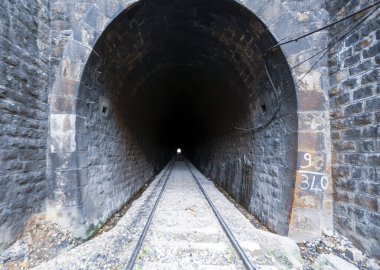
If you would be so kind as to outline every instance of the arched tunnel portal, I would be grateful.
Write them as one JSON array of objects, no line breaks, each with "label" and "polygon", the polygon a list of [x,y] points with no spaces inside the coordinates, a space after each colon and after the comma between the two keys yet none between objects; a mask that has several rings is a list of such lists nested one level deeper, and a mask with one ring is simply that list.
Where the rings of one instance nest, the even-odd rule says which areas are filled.
[{"label": "arched tunnel portal", "polygon": [[[296,175],[299,162],[298,98],[294,80],[286,58],[280,49],[266,51],[277,42],[263,22],[245,7],[231,0],[215,1],[142,0],[123,10],[102,32],[90,35],[85,31],[74,32],[74,41],[68,44],[60,69],[62,77],[74,76],[77,67],[81,72],[74,86],[58,86],[60,82],[56,82],[56,89],[66,89],[71,101],[62,104],[71,103],[75,113],[65,114],[52,114],[51,119],[51,154],[53,194],[50,201],[61,222],[83,234],[102,223],[128,200],[175,155],[177,147],[199,168],[271,229],[279,234],[288,235],[291,229],[293,207],[304,208],[296,203],[296,182],[305,180]],[[79,53],[89,47],[80,45],[92,40],[97,40],[90,53]],[[311,199],[316,204],[325,197],[322,192]],[[82,64],[76,65],[74,59],[82,59]],[[96,20],[89,11],[88,20]]]}]

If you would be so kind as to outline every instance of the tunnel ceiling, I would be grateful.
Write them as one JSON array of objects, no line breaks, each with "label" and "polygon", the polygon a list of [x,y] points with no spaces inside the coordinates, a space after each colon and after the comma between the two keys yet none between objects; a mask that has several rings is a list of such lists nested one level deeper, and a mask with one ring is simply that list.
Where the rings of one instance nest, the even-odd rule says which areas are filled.
[{"label": "tunnel ceiling", "polygon": [[186,1],[170,0],[160,1],[144,0],[125,11],[113,21],[99,39],[87,64],[82,80],[87,85],[101,85],[105,95],[111,102],[111,109],[117,110],[117,114],[128,122],[132,132],[147,143],[159,144],[171,149],[179,146],[191,151],[194,146],[229,132],[235,125],[252,116],[252,98],[266,79],[263,74],[262,57],[261,51],[268,47],[273,41],[270,35],[265,33],[263,25],[250,13],[242,7],[232,1],[202,1],[198,0]]}]

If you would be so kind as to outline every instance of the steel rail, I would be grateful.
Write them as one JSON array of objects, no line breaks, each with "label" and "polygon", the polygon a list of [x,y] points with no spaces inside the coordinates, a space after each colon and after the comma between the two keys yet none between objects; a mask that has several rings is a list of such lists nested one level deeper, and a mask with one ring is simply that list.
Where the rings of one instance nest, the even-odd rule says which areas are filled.
[{"label": "steel rail", "polygon": [[170,175],[172,171],[174,164],[174,159],[173,159],[170,164],[167,168],[161,179],[162,179],[167,171],[169,172],[166,176],[165,182],[161,188],[160,192],[153,207],[146,223],[137,243],[125,269],[126,270],[132,270],[133,267],[135,263],[142,245],[152,221],[155,212],[161,198],[164,191]]},{"label": "steel rail", "polygon": [[188,163],[190,163],[188,161],[184,159],[185,163],[201,191],[211,207],[214,213],[222,227],[229,239],[239,256],[242,260],[247,269],[252,270],[256,270],[256,268],[255,267],[246,254],[239,244],[237,240],[222,217],[215,206],[206,192],[200,183],[198,178],[195,175],[191,169]]}]

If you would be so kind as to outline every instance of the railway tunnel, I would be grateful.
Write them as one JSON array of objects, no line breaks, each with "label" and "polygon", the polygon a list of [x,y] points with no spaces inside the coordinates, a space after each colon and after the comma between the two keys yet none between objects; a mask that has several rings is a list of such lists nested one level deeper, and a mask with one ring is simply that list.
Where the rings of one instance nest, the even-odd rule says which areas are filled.
[{"label": "railway tunnel", "polygon": [[0,19],[2,23],[0,49],[0,135],[1,139],[0,160],[0,252],[15,242],[35,216],[45,215],[77,236],[89,237],[126,204],[147,184],[151,188],[154,179],[175,153],[177,147],[207,177],[227,192],[272,231],[298,241],[313,240],[319,237],[324,229],[333,229],[347,237],[362,250],[376,256],[379,252],[378,237],[379,217],[378,180],[379,92],[377,87],[378,43],[378,1],[352,1],[206,0],[89,0],[72,1],[50,0],[32,1],[3,1],[0,5]]},{"label": "railway tunnel", "polygon": [[[161,1],[145,0],[134,4],[115,18],[100,36],[90,37],[84,31],[74,38],[83,42],[91,38],[98,39],[84,67],[76,99],[76,151],[73,155],[80,164],[84,159],[86,164],[81,167],[77,182],[73,187],[66,184],[62,192],[66,194],[63,206],[79,206],[84,216],[83,224],[90,230],[103,222],[135,193],[175,155],[177,147],[200,169],[272,230],[287,236],[292,205],[297,153],[297,106],[295,88],[288,64],[280,49],[266,51],[277,42],[263,23],[243,6],[229,0],[204,2],[199,0],[183,1],[169,0]],[[59,191],[60,176],[55,174],[55,188]],[[70,68],[62,64],[63,75],[70,73]],[[76,54],[75,44],[67,54]],[[97,19],[89,12],[89,21]],[[70,211],[66,216],[72,219],[74,215]],[[60,200],[56,191],[54,201]]]}]

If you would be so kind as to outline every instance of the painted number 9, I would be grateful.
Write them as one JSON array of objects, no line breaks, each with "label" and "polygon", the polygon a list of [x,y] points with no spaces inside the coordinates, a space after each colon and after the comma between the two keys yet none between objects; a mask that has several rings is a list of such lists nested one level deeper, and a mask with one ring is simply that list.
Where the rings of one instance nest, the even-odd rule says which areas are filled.
[{"label": "painted number 9", "polygon": [[309,153],[305,153],[304,155],[304,159],[309,163],[305,166],[301,166],[303,165],[299,166],[304,169],[305,168],[307,168],[311,166],[311,160],[312,162],[311,158],[311,154]]}]

